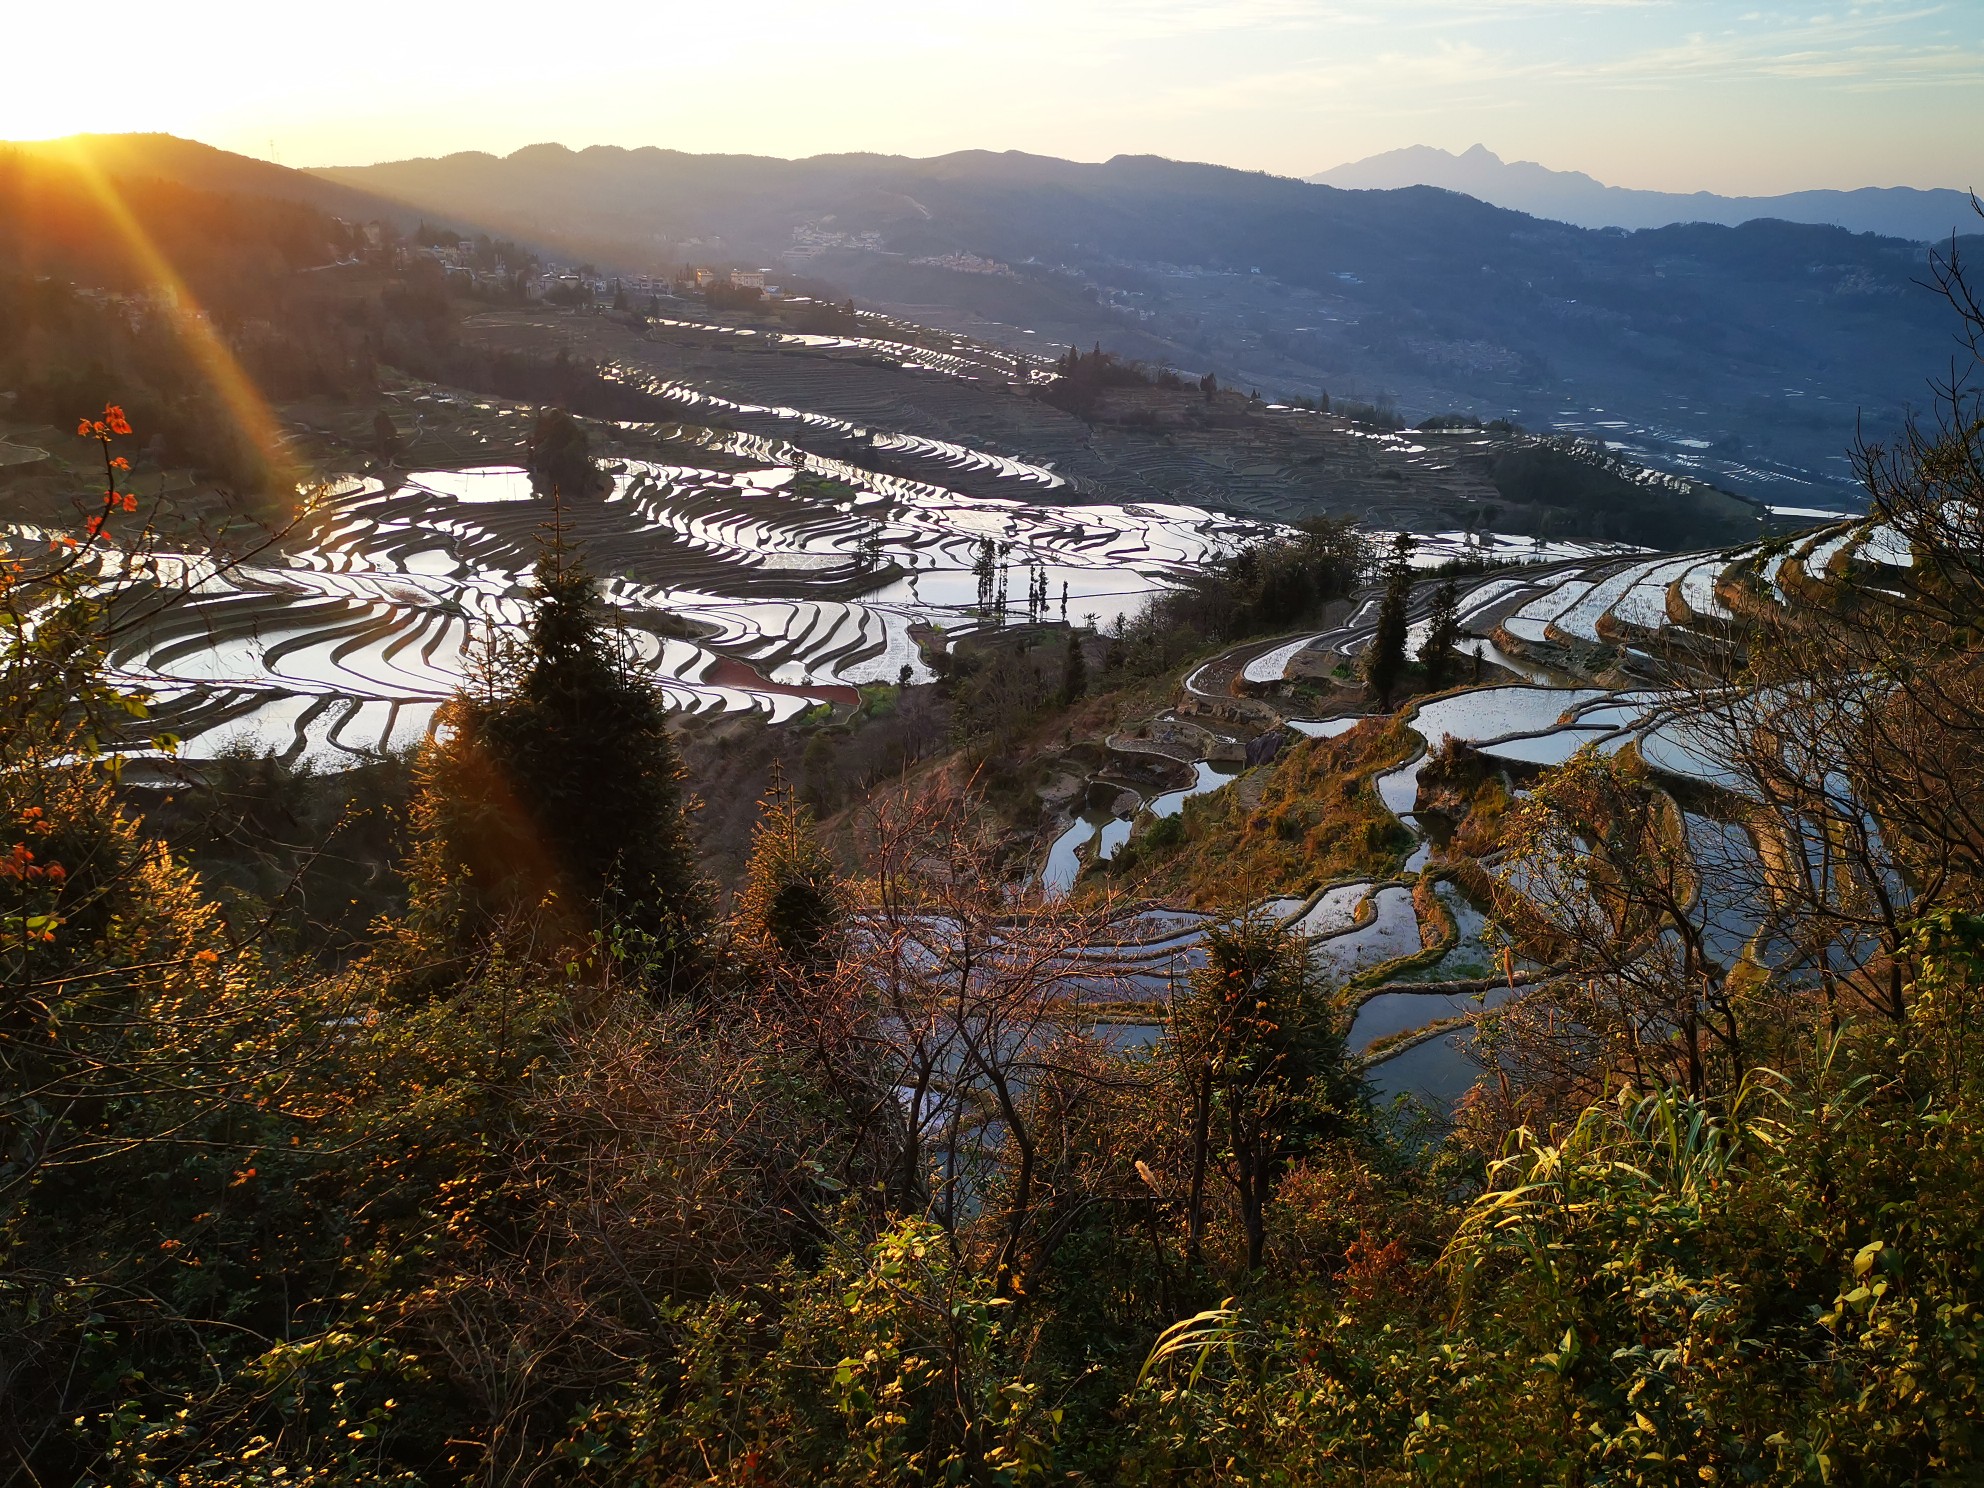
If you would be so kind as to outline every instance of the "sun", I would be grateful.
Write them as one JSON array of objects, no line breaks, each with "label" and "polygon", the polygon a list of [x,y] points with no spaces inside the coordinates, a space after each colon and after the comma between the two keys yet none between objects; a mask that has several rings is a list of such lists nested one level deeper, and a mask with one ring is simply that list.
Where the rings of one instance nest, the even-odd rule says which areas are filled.
[{"label": "sun", "polygon": [[115,91],[104,97],[93,97],[84,79],[70,75],[66,69],[16,66],[0,91],[0,141],[32,141],[52,139],[85,132],[100,133],[155,130],[165,127],[141,98],[121,96]]}]

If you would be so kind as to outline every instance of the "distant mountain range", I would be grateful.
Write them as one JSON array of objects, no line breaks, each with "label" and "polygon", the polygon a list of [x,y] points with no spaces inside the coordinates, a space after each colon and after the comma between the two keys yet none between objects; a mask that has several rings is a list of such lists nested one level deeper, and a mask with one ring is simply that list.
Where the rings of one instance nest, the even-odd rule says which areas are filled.
[{"label": "distant mountain range", "polygon": [[[1950,307],[1921,287],[1932,271],[1923,241],[1775,220],[1596,232],[1437,189],[1343,190],[1260,173],[1134,155],[1092,165],[1026,154],[970,151],[926,159],[861,154],[788,159],[546,144],[499,157],[481,152],[303,174],[160,136],[91,141],[106,174],[167,177],[210,190],[290,197],[358,221],[380,216],[511,237],[571,264],[589,262],[608,275],[674,272],[686,264],[764,268],[785,285],[1043,352],[1091,344],[1284,399],[1301,396],[1393,406],[1410,419],[1454,410],[1598,436],[1646,461],[1789,502],[1840,501],[1853,489],[1847,450],[1858,426],[1875,436],[1894,430],[1950,347]],[[1984,237],[1971,236],[1963,255],[1984,259]]]},{"label": "distant mountain range", "polygon": [[1969,235],[1980,228],[1966,191],[1896,187],[1806,191],[1766,197],[1727,197],[1706,192],[1670,193],[1608,186],[1581,172],[1552,170],[1534,162],[1506,162],[1479,143],[1460,155],[1423,144],[1386,152],[1309,177],[1311,183],[1355,190],[1392,190],[1413,186],[1430,186],[1459,192],[1492,204],[1583,227],[1640,229],[1699,222],[1733,226],[1760,219],[1833,226],[1918,241],[1946,241],[1953,231]]},{"label": "distant mountain range", "polygon": [[[504,157],[475,153],[318,172],[324,179],[619,268],[657,270],[692,263],[745,264],[917,319],[1023,345],[1092,344],[1275,394],[1394,401],[1408,417],[1455,408],[1509,414],[1530,426],[1597,433],[1642,457],[1754,491],[1852,487],[1846,452],[1859,419],[1870,432],[1892,429],[1948,347],[1949,308],[1923,289],[1930,251],[1918,240],[1766,219],[1738,227],[1693,223],[1626,233],[1567,225],[1438,189],[1343,190],[1270,175],[1136,155],[1091,165],[1013,152],[968,151],[927,159],[848,154],[797,160],[539,144]],[[994,272],[959,272],[952,265],[982,261]]]}]

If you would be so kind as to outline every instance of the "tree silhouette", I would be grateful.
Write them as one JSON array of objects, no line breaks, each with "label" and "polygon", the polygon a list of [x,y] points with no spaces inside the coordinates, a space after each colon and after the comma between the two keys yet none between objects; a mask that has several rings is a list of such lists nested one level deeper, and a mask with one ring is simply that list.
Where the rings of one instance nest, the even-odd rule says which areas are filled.
[{"label": "tree silhouette", "polygon": [[1425,670],[1429,689],[1438,690],[1446,685],[1454,670],[1459,636],[1458,589],[1454,579],[1450,578],[1441,584],[1434,597],[1428,634],[1418,653],[1418,659]]},{"label": "tree silhouette", "polygon": [[590,575],[566,545],[561,523],[554,527],[535,572],[532,616],[526,638],[513,654],[492,659],[481,691],[460,693],[445,707],[419,765],[414,824],[421,841],[411,873],[417,924],[464,946],[526,923],[536,941],[566,950],[606,924],[659,990],[694,991],[704,969],[702,939],[710,914],[709,890],[698,878],[683,809],[680,765],[659,695],[632,667],[623,645],[605,626]]},{"label": "tree silhouette", "polygon": [[1210,928],[1205,941],[1207,964],[1191,976],[1190,990],[1175,1009],[1170,1051],[1192,1095],[1188,1246],[1196,1254],[1203,1229],[1207,1170],[1216,1166],[1234,1189],[1241,1213],[1249,1271],[1263,1264],[1273,1188],[1290,1163],[1346,1128],[1361,1102],[1358,1078],[1343,1063],[1344,1040],[1331,1014],[1328,992],[1309,963],[1305,941],[1262,918],[1246,917]]},{"label": "tree silhouette", "polygon": [[1064,707],[1071,706],[1085,695],[1087,688],[1086,661],[1082,643],[1082,636],[1080,630],[1071,630],[1068,639],[1061,693],[1061,702]]},{"label": "tree silhouette", "polygon": [[1400,533],[1394,540],[1386,571],[1386,585],[1373,640],[1366,660],[1365,679],[1385,712],[1391,709],[1393,695],[1406,667],[1406,642],[1409,625],[1408,611],[1411,588],[1410,558],[1414,545],[1411,534]]},{"label": "tree silhouette", "polygon": [[527,442],[526,466],[534,490],[541,496],[558,494],[569,500],[595,495],[603,479],[590,456],[588,435],[582,426],[564,409],[548,408],[540,412]]}]

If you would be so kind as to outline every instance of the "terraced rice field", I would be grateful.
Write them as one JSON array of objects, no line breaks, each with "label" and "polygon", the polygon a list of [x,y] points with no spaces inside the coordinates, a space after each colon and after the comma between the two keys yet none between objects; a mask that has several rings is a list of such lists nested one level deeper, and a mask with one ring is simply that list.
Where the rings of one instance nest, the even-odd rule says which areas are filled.
[{"label": "terraced rice field", "polygon": [[[1052,841],[1039,881],[1043,894],[1057,898],[1071,890],[1085,860],[1108,862],[1129,839],[1136,825],[1135,817],[1119,817],[1103,812],[1087,812],[1077,818]],[[1177,815],[1188,799],[1220,788],[1234,778],[1231,770],[1202,759],[1194,764],[1194,779],[1192,785],[1153,796],[1143,809],[1155,820]]]},{"label": "terraced rice field", "polygon": [[[1371,1077],[1380,1092],[1401,1093],[1441,1108],[1450,1105],[1480,1072],[1461,1045],[1442,1039],[1413,1044],[1410,1034],[1430,1024],[1470,1019],[1511,995],[1505,987],[1475,997],[1432,987],[1383,992],[1360,1003],[1350,1025],[1349,1040],[1353,1054],[1365,1055],[1379,1038],[1409,1044],[1395,1053],[1378,1052],[1371,1066]],[[1334,886],[1308,900],[1268,900],[1255,911],[1309,937],[1312,963],[1327,984],[1335,984],[1421,951],[1422,931],[1410,889],[1401,885],[1360,882]],[[1211,921],[1204,916],[1183,916],[1155,921],[1144,940],[1133,927],[1118,941],[1092,947],[1084,962],[1092,967],[1097,995],[1107,1000],[1129,996],[1160,1010],[1194,969],[1204,964],[1203,935]],[[1460,940],[1436,966],[1478,967],[1495,959],[1480,938],[1486,919],[1444,884],[1439,892],[1456,922]],[[1162,1034],[1161,1019],[1099,1024],[1096,1031],[1114,1046],[1126,1050],[1147,1047]],[[1421,1068],[1438,1079],[1427,1089],[1402,1075]]]},{"label": "terraced rice field", "polygon": [[[802,482],[793,463],[723,473],[691,466],[627,463],[605,497],[565,503],[565,528],[622,620],[629,656],[651,674],[671,706],[694,711],[754,710],[781,720],[823,701],[850,701],[858,684],[931,678],[912,626],[952,635],[1003,622],[979,610],[974,565],[986,540],[1000,545],[1007,592],[1006,623],[1025,617],[1028,586],[1042,575],[1050,600],[1044,619],[1106,620],[1139,607],[1153,593],[1270,530],[1261,525],[1181,506],[1061,505],[959,494],[940,485],[879,476],[806,457],[807,474],[839,476],[839,483]],[[153,689],[194,757],[232,741],[332,765],[413,742],[463,677],[470,647],[518,627],[527,614],[526,583],[554,509],[515,467],[414,473],[390,488],[373,479],[336,482],[280,550],[226,569],[192,556],[166,563],[193,591],[111,658],[128,681]],[[1038,487],[1035,472],[1000,466],[1016,485]]]},{"label": "terraced rice field", "polygon": [[[1667,685],[1701,678],[1694,659],[1714,653],[1740,618],[1732,603],[1790,603],[1786,586],[1838,576],[1850,565],[1873,575],[1913,563],[1907,543],[1882,523],[1864,521],[1814,534],[1772,553],[1755,544],[1722,552],[1623,559],[1607,554],[1533,577],[1506,574],[1482,580],[1462,595],[1461,614],[1521,656],[1547,657],[1567,676],[1595,657],[1624,656],[1629,671]],[[1720,724],[1691,708],[1713,707],[1716,694],[1668,686],[1529,685],[1476,688],[1428,700],[1408,720],[1430,749],[1457,738],[1515,770],[1560,764],[1586,744],[1609,753],[1630,746],[1669,785],[1737,790],[1741,784],[1722,755]],[[1379,1097],[1404,1096],[1442,1109],[1457,1100],[1481,1073],[1473,1051],[1473,1021],[1519,993],[1495,983],[1500,954],[1483,941],[1483,914],[1444,881],[1434,889],[1456,931],[1456,943],[1431,962],[1397,972],[1381,991],[1359,1003],[1347,1037],[1354,1053],[1373,1055],[1368,1071]],[[1691,910],[1709,953],[1729,963],[1746,955],[1774,965],[1801,954],[1778,931],[1757,848],[1742,825],[1685,812],[1685,850],[1703,887]],[[1313,900],[1273,900],[1261,908],[1311,938],[1312,961],[1328,982],[1341,984],[1398,960],[1410,967],[1423,935],[1411,893],[1402,885],[1360,883],[1332,887]],[[1384,804],[1414,831],[1422,755],[1378,774],[1373,784]],[[1281,644],[1252,658],[1242,673],[1249,682],[1273,682],[1314,636]],[[1404,864],[1407,875],[1426,869],[1430,850],[1424,843]],[[1298,733],[1332,734],[1339,727],[1292,721],[1286,726]],[[1354,647],[1353,626],[1327,637],[1342,650]]]},{"label": "terraced rice field", "polygon": [[[985,542],[997,544],[1006,579],[1006,621],[1025,617],[1028,588],[1044,577],[1050,619],[1106,621],[1272,528],[1188,505],[1081,503],[1082,487],[1051,465],[773,403],[754,404],[628,371],[688,411],[731,424],[673,441],[723,456],[724,471],[692,464],[625,463],[605,496],[566,504],[562,519],[621,621],[627,652],[678,709],[754,711],[777,721],[824,702],[852,702],[859,684],[928,678],[924,645],[1003,621],[980,608],[976,565]],[[472,649],[525,620],[528,574],[552,510],[516,468],[490,467],[337,482],[280,550],[231,567],[192,554],[165,562],[161,576],[190,592],[111,658],[123,676],[160,696],[159,718],[197,759],[235,741],[332,767],[416,742],[463,676]],[[1746,604],[1790,603],[1799,586],[1852,566],[1902,568],[1913,557],[1890,529],[1861,521],[1820,532],[1789,550],[1655,556],[1528,545],[1517,557],[1555,561],[1550,571],[1486,576],[1464,591],[1461,612],[1487,657],[1533,677],[1594,675],[1601,664],[1653,683],[1680,680]],[[1372,1069],[1379,1088],[1451,1100],[1475,1076],[1464,1029],[1384,1052],[1422,1027],[1475,1017],[1487,1004],[1436,987],[1492,964],[1478,911],[1440,891],[1461,938],[1429,968],[1411,888],[1399,882],[1336,885],[1307,900],[1272,902],[1266,910],[1308,936],[1317,968],[1336,984],[1410,962],[1428,990],[1391,985],[1360,1007],[1350,1038],[1360,1051],[1386,1040]],[[1657,685],[1624,685],[1608,673],[1603,685],[1487,687],[1428,701],[1411,722],[1430,747],[1461,738],[1514,769],[1561,762],[1583,744],[1635,748],[1657,772],[1711,785],[1728,783],[1711,743]],[[1094,982],[1157,1007],[1203,958],[1204,916],[1151,910],[1122,923],[1120,942],[1093,947]],[[1065,891],[1085,856],[1107,856],[1135,830],[1130,819],[1094,816],[1071,824],[1047,853],[1044,888]],[[1303,649],[1322,640],[1348,654],[1368,639],[1368,613],[1332,633],[1283,641],[1233,667],[1250,684],[1278,681]],[[967,358],[851,340],[943,382],[975,376]],[[1383,802],[1413,829],[1421,757],[1385,772],[1374,783]],[[1766,910],[1741,894],[1713,905],[1718,945],[1742,946]],[[1707,819],[1690,820],[1690,844],[1740,860],[1748,845]],[[1227,777],[1202,763],[1190,788],[1156,796],[1149,810],[1162,817]],[[801,430],[815,447],[886,451],[893,474],[796,447]],[[1422,563],[1473,548],[1457,534],[1421,545]],[[1335,720],[1290,728],[1325,735],[1349,725]],[[1422,844],[1403,872],[1425,869],[1430,849]]]}]

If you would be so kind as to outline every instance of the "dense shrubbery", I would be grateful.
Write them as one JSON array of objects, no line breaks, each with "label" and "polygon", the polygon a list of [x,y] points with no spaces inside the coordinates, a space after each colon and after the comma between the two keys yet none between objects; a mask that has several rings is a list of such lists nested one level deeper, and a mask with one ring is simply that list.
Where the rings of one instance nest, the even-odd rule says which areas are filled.
[{"label": "dense shrubbery", "polygon": [[1329,603],[1345,597],[1368,576],[1371,561],[1364,538],[1349,521],[1320,519],[1299,523],[1293,536],[1253,546],[1159,597],[1111,634],[1110,667],[1124,667],[1131,675],[1155,675],[1212,643],[1293,628],[1316,619]]},{"label": "dense shrubbery", "polygon": [[1395,433],[1405,427],[1404,419],[1393,405],[1381,405],[1356,401],[1338,400],[1333,403],[1331,411],[1343,419],[1366,428]]},{"label": "dense shrubbery", "polygon": [[[1042,719],[1071,706],[1090,690],[1158,676],[1212,645],[1294,627],[1316,619],[1328,604],[1344,597],[1362,580],[1368,562],[1365,542],[1351,524],[1326,519],[1301,523],[1291,535],[1251,546],[1159,595],[1096,642],[1077,637],[1045,647],[1031,630],[1012,640],[967,646],[949,657],[945,679],[954,737],[997,756]],[[1049,608],[1041,605],[1028,613],[1044,618]],[[997,570],[989,570],[990,587],[997,591]]]},{"label": "dense shrubbery", "polygon": [[1055,362],[1055,378],[1039,395],[1045,402],[1092,422],[1110,388],[1162,387],[1175,390],[1184,386],[1177,374],[1164,368],[1154,373],[1138,363],[1123,360],[1097,346],[1086,354],[1072,347]]},{"label": "dense shrubbery", "polygon": [[730,311],[756,309],[764,303],[765,296],[762,288],[746,285],[733,285],[718,281],[705,286],[701,292],[706,305],[711,311]]}]

